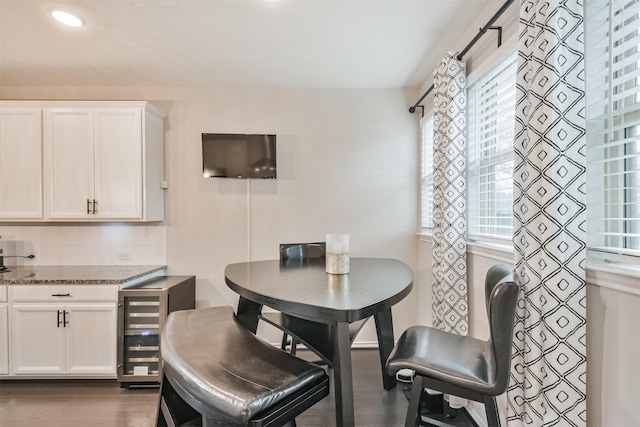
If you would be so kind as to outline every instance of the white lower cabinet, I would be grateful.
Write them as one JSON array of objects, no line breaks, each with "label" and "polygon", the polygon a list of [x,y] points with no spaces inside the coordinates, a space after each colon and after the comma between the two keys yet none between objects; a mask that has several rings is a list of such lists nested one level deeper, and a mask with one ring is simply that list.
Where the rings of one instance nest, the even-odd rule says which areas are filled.
[{"label": "white lower cabinet", "polygon": [[94,304],[75,304],[67,307],[69,322],[66,328],[65,354],[66,358],[66,374],[97,374],[116,375],[117,337],[117,303]]},{"label": "white lower cabinet", "polygon": [[102,378],[116,378],[117,316],[117,287],[108,286],[108,292],[100,286],[87,286],[77,285],[64,287],[54,286],[16,286],[10,288],[11,311],[10,316],[10,374],[18,376],[26,375],[43,377],[54,376]]},{"label": "white lower cabinet", "polygon": [[8,350],[8,335],[9,331],[8,322],[8,314],[7,293],[6,286],[0,286],[0,375],[5,375],[9,373]]},{"label": "white lower cabinet", "polygon": [[65,329],[56,323],[61,317],[61,310],[64,306],[53,304],[13,304],[11,313],[12,325],[11,356],[13,374],[61,374],[65,372]]}]

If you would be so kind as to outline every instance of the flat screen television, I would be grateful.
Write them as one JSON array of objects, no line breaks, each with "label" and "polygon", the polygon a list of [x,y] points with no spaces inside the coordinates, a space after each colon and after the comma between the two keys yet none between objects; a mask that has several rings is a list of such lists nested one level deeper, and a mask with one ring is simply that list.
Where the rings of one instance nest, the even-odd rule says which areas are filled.
[{"label": "flat screen television", "polygon": [[238,134],[202,133],[202,145],[203,177],[217,177],[245,179],[249,178],[276,179],[276,135],[262,134]]}]

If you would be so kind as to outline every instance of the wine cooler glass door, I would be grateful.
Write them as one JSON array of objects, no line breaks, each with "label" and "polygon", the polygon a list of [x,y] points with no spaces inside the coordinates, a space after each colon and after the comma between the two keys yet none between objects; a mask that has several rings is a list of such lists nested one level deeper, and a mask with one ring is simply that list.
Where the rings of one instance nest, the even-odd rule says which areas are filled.
[{"label": "wine cooler glass door", "polygon": [[125,296],[122,301],[123,305],[123,338],[122,347],[123,361],[122,372],[123,376],[134,376],[138,381],[146,377],[150,380],[158,378],[160,371],[160,357],[159,338],[165,314],[162,305],[161,294],[154,294]]}]

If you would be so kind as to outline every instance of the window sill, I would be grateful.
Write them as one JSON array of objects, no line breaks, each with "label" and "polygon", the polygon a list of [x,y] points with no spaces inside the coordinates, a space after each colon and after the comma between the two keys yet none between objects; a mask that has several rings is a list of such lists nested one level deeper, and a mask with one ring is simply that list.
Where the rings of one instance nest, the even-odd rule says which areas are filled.
[{"label": "window sill", "polygon": [[[472,241],[467,243],[467,253],[470,254],[481,256],[511,265],[515,264],[514,263],[513,248],[511,244],[504,244],[493,242],[482,242]],[[433,234],[423,231],[417,233],[420,242],[431,244],[433,243]]]},{"label": "window sill", "polygon": [[[615,263],[594,259],[590,257],[587,261],[586,281],[590,285],[614,290],[640,296],[640,266],[628,265],[620,263]],[[481,256],[511,265],[514,265],[514,255],[512,246],[493,243],[477,242],[469,242],[467,248],[468,254],[472,254],[477,256]],[[416,234],[420,241],[428,244],[432,244],[432,234],[421,232]]]},{"label": "window sill", "polygon": [[596,286],[615,290],[640,296],[640,267],[609,262],[588,260],[587,277],[587,283]]}]

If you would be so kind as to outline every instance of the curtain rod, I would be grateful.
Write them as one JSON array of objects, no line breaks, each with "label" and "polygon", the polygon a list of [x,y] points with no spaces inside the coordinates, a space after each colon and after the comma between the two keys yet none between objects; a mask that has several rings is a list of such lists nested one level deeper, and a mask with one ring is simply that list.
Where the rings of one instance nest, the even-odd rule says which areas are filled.
[{"label": "curtain rod", "polygon": [[[515,0],[507,0],[493,16],[479,31],[476,35],[456,57],[458,60],[462,60],[464,56],[486,32],[486,31],[490,29],[498,31],[498,47],[501,47],[502,27],[493,27],[494,22],[504,13],[513,2]],[[417,107],[423,108],[423,106],[419,105],[426,96],[434,89],[433,83],[429,88],[415,104],[409,108],[409,113],[414,113]],[[424,114],[424,109],[422,111]]]}]

